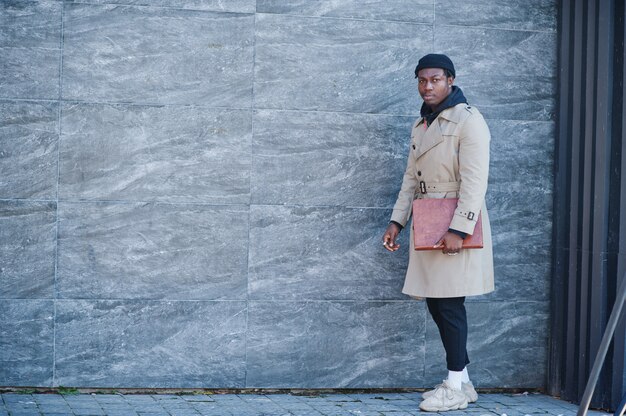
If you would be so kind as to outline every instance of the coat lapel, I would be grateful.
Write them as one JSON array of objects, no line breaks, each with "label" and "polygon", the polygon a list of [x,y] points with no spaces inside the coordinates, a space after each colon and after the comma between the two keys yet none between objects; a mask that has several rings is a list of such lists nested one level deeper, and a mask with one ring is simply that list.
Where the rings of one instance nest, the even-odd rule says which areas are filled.
[{"label": "coat lapel", "polygon": [[[422,137],[421,141],[418,144],[417,154],[416,158],[419,158],[425,153],[443,141],[443,136],[438,116],[433,122],[426,131]],[[424,124],[420,124],[418,128],[423,128]]]}]

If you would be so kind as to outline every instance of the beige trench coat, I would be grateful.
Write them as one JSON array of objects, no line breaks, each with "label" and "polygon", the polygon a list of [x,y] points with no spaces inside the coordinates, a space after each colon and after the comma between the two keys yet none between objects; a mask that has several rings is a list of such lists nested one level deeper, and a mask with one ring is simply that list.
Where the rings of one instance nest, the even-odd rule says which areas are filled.
[{"label": "beige trench coat", "polygon": [[[484,249],[462,249],[457,256],[444,255],[441,250],[414,251],[412,225],[410,238],[411,242],[409,263],[402,292],[411,296],[436,298],[481,295],[494,290],[494,277],[491,232],[487,210],[484,202],[488,179],[490,132],[482,116],[477,109],[466,104],[459,104],[443,111],[427,129],[421,117],[414,125],[412,130],[410,150],[401,188],[390,219],[404,226],[410,224],[413,198],[460,198],[451,223],[449,227],[472,235],[479,212],[482,212]],[[451,192],[435,192],[438,183],[459,182],[459,190]],[[420,193],[420,181],[424,181],[427,188],[427,194]]]}]

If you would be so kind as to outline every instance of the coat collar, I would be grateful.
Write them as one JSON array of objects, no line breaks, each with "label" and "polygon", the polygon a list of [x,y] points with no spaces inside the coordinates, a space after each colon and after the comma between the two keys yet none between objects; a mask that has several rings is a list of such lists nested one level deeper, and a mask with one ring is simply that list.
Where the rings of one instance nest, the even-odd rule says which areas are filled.
[{"label": "coat collar", "polygon": [[461,120],[467,107],[467,104],[461,103],[442,111],[439,117],[458,124]]},{"label": "coat collar", "polygon": [[[469,106],[465,103],[461,103],[453,107],[448,108],[442,111],[437,118],[433,123],[438,122],[440,118],[449,121],[456,123],[459,123],[465,115],[463,110],[469,110]],[[422,117],[418,119],[415,128],[424,123],[424,118]]]},{"label": "coat collar", "polygon": [[[416,154],[416,158],[420,157],[425,153],[443,141],[444,137],[441,121],[444,120],[457,124],[462,121],[463,117],[468,116],[466,111],[467,105],[462,103],[442,111],[438,117],[432,122],[420,140],[419,147]],[[422,117],[416,124],[415,128],[424,129],[424,120]]]}]

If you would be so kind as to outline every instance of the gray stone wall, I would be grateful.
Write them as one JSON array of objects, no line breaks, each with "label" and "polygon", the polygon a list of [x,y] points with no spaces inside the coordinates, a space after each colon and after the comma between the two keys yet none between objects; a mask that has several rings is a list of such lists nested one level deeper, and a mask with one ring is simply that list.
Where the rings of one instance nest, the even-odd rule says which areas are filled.
[{"label": "gray stone wall", "polygon": [[0,8],[0,386],[187,387],[423,387],[439,382],[445,375],[444,353],[423,302],[411,301],[400,293],[408,254],[406,234],[400,252],[388,254],[379,242],[401,182],[411,125],[421,106],[412,72],[419,56],[434,51],[448,53],[458,66],[457,82],[487,119],[493,134],[489,205],[494,233],[497,291],[491,295],[469,299],[471,376],[479,387],[542,387],[545,379],[548,335],[556,43],[556,6],[554,0],[392,0],[388,1],[274,0],[2,0]]}]

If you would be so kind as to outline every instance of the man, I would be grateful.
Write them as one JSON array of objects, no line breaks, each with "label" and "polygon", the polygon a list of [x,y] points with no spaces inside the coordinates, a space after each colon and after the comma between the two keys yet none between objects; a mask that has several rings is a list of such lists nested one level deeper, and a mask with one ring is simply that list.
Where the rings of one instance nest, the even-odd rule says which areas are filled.
[{"label": "man", "polygon": [[[484,201],[488,179],[490,133],[485,121],[477,109],[468,105],[461,89],[453,85],[456,74],[453,63],[446,55],[430,54],[420,58],[415,71],[419,92],[423,100],[420,117],[413,126],[407,166],[400,191],[388,226],[383,236],[383,244],[388,251],[396,251],[399,247],[396,241],[398,234],[408,224],[414,198],[458,198],[458,203],[448,230],[431,251],[414,251],[413,246],[413,231],[410,236],[411,244],[410,256],[403,292],[415,298],[426,298],[428,309],[438,328],[445,351],[448,375],[442,384],[425,393],[420,408],[426,411],[442,411],[464,409],[478,397],[469,378],[466,366],[469,362],[466,348],[467,340],[467,322],[464,297],[485,294],[494,290],[492,249],[489,220]],[[462,249],[463,239],[473,233],[479,214],[482,216],[484,249]],[[425,218],[417,221],[429,221]]]}]

